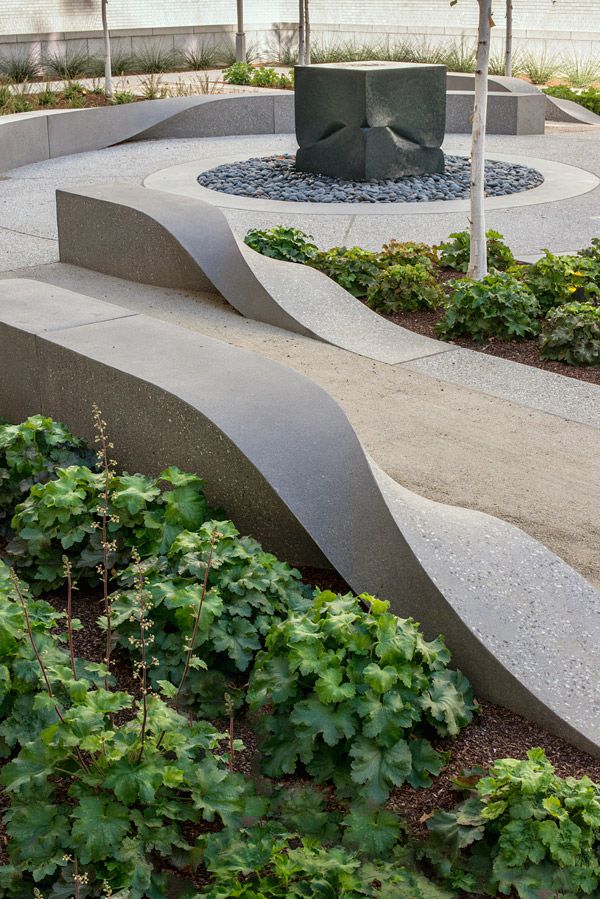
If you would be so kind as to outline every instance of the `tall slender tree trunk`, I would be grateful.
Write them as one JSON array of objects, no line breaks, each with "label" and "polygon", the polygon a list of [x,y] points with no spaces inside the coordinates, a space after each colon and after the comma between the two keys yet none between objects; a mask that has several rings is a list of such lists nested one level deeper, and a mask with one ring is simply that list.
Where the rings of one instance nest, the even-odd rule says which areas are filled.
[{"label": "tall slender tree trunk", "polygon": [[305,65],[311,65],[311,32],[310,21],[309,0],[305,0],[304,24],[305,28]]},{"label": "tall slender tree trunk", "polygon": [[108,25],[107,8],[108,0],[101,0],[101,9],[102,23],[104,42],[104,65],[105,95],[111,98],[113,93],[112,86],[112,67],[111,58],[110,35]]},{"label": "tall slender tree trunk", "polygon": [[512,76],[512,60],[513,38],[513,0],[506,0],[506,28],[505,51],[505,59],[504,74],[508,77]]},{"label": "tall slender tree trunk", "polygon": [[478,39],[471,153],[470,200],[470,257],[468,274],[472,279],[481,280],[487,273],[487,251],[485,233],[485,146],[487,111],[490,44],[492,22],[491,13],[492,0],[478,0],[479,8]]},{"label": "tall slender tree trunk", "polygon": [[237,21],[236,44],[236,62],[246,62],[246,37],[244,25],[244,4],[243,0],[237,0]]},{"label": "tall slender tree trunk", "polygon": [[299,15],[298,38],[298,65],[304,65],[305,63],[305,0],[299,0]]}]

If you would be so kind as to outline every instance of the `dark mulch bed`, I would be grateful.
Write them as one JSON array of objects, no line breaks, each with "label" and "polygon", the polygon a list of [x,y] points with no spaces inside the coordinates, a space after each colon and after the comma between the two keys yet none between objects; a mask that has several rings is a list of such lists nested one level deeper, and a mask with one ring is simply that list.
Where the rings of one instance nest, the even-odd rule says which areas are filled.
[{"label": "dark mulch bed", "polygon": [[[452,344],[539,368],[554,373],[600,385],[600,366],[592,367],[576,366],[554,361],[546,361],[540,358],[539,344],[537,339],[518,341],[500,341],[492,338],[488,343],[479,344],[468,338],[459,338],[447,343]],[[383,317],[407,329],[426,336],[438,339],[435,330],[435,326],[442,316],[441,310],[427,310],[414,312],[387,314]]]},{"label": "dark mulch bed", "polygon": [[[452,784],[452,777],[466,768],[487,767],[497,759],[505,757],[524,757],[527,748],[538,746],[543,747],[560,775],[580,777],[585,774],[600,783],[600,762],[512,712],[483,701],[474,721],[455,739],[440,740],[435,748],[452,752],[449,763],[430,789],[415,789],[407,785],[393,791],[388,805],[406,820],[411,834],[418,839],[426,834],[426,819],[437,808],[451,808],[460,798]],[[105,637],[95,621],[103,610],[101,590],[97,589],[73,593],[73,615],[81,621],[82,629],[74,633],[75,653],[80,657],[95,661],[102,659]],[[234,720],[235,738],[244,741],[245,750],[235,754],[234,769],[255,780],[259,791],[268,791],[270,782],[260,776],[260,751],[256,731],[257,718],[241,712]],[[304,567],[301,571],[304,582],[339,592],[347,592],[350,588],[336,571]],[[111,669],[119,688],[138,696],[139,688],[126,658],[118,649],[114,651]],[[192,840],[201,833],[220,829],[218,824],[203,823],[185,833]],[[211,881],[207,871],[201,866],[193,877],[194,886],[198,889]],[[62,591],[46,598],[60,611],[66,610],[66,594]],[[0,865],[8,862],[6,851],[7,836],[0,824]],[[178,896],[177,882],[190,882],[189,878],[173,869],[167,869],[174,880],[172,896]],[[291,785],[306,782],[300,775],[279,780],[280,785]],[[228,730],[229,721],[219,720],[212,723],[224,732]],[[8,803],[4,794],[0,792],[0,815]],[[324,788],[329,804],[336,803],[332,791]]]}]

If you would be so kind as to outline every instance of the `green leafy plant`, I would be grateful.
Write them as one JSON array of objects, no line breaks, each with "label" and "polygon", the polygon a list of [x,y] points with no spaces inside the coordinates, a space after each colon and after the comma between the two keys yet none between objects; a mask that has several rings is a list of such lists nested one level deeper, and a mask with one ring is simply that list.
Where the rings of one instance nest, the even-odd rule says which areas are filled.
[{"label": "green leafy plant", "polygon": [[[156,661],[150,673],[151,684],[157,688],[165,680],[179,686],[185,673],[185,687],[177,691],[176,706],[191,705],[196,713],[212,717],[224,713],[224,694],[229,692],[235,706],[240,705],[244,694],[242,687],[258,650],[263,646],[265,636],[275,622],[283,620],[291,609],[297,612],[308,609],[312,590],[301,583],[299,572],[280,561],[249,537],[241,537],[230,521],[207,521],[194,533],[183,531],[172,542],[164,558],[150,557],[142,562],[146,587],[152,606],[153,655]],[[113,635],[136,660],[139,656],[137,644],[131,641],[137,626],[133,614],[136,607],[135,568],[130,568],[120,578],[125,587],[111,597]]]},{"label": "green leafy plant", "polygon": [[130,103],[135,102],[135,97],[133,93],[126,90],[116,91],[113,95],[111,100],[112,104],[117,105],[121,105]]},{"label": "green leafy plant", "polygon": [[270,708],[260,721],[263,731],[264,771],[271,776],[295,772],[299,760],[319,783],[332,779],[340,792],[350,791],[376,803],[385,801],[391,788],[407,781],[414,786],[428,786],[446,762],[446,754],[436,751],[430,741],[432,737],[457,734],[471,718],[473,702],[469,684],[460,672],[447,669],[451,657],[441,638],[427,643],[412,619],[402,620],[389,612],[389,604],[365,595],[359,598],[324,592],[316,596],[308,613],[292,614],[282,623],[277,623],[266,637],[266,650],[257,654],[247,697],[251,709]]},{"label": "green leafy plant", "polygon": [[263,230],[253,229],[246,234],[244,242],[255,251],[271,258],[298,263],[305,263],[313,259],[318,251],[317,246],[312,242],[313,238],[297,228],[278,226],[273,228]]},{"label": "green leafy plant", "polygon": [[[452,233],[449,240],[442,243],[436,248],[439,254],[439,265],[444,268],[448,268],[465,273],[468,269],[470,252],[470,232],[466,231]],[[503,237],[500,233],[493,230],[487,230],[486,237],[488,264],[489,268],[503,271],[514,265],[515,259],[510,249],[504,242]]]},{"label": "green leafy plant", "polygon": [[447,891],[435,885],[421,874],[404,866],[401,854],[395,854],[385,862],[365,862],[342,847],[326,848],[310,838],[300,840],[294,835],[280,835],[271,828],[256,828],[235,834],[230,831],[202,836],[203,861],[215,882],[198,894],[198,899],[232,899],[237,896],[246,899],[287,899],[293,897],[308,899],[358,899],[363,896],[384,899],[452,899]]},{"label": "green leafy plant", "polygon": [[33,111],[34,107],[32,102],[25,96],[13,96],[6,106],[7,112],[15,114],[16,113],[23,113]]},{"label": "green leafy plant", "polygon": [[376,311],[387,313],[404,312],[435,308],[443,302],[444,292],[433,275],[429,266],[418,262],[414,264],[405,264],[393,265],[379,273],[377,280],[369,288],[367,296],[367,304]]},{"label": "green leafy plant", "polygon": [[46,89],[37,95],[37,102],[40,107],[52,107],[56,105],[58,98],[58,94],[47,86],[46,85]]},{"label": "green leafy plant", "polygon": [[[72,563],[75,577],[93,584],[98,581],[96,568],[102,560],[103,551],[99,512],[103,505],[106,479],[105,471],[95,472],[81,465],[55,469],[55,480],[33,485],[27,499],[18,506],[12,520],[15,536],[8,546],[9,555],[36,594],[56,588],[64,582],[63,555],[67,554]],[[132,546],[144,556],[165,551],[180,531],[197,528],[209,516],[200,478],[173,467],[163,471],[155,478],[130,474],[117,475],[110,471],[108,476],[107,539],[110,544],[110,567],[129,564]]]},{"label": "green leafy plant", "polygon": [[600,296],[600,260],[594,257],[590,249],[590,255],[555,255],[544,249],[544,255],[533,264],[525,268],[522,275],[522,282],[535,294],[543,314],[555,307],[573,301],[585,301]]},{"label": "green leafy plant", "polygon": [[543,323],[540,338],[541,355],[543,359],[562,361],[572,365],[596,366],[600,364],[600,305],[595,305],[575,302],[556,307],[550,310]]},{"label": "green leafy plant", "polygon": [[427,822],[433,842],[424,852],[453,885],[460,885],[472,892],[484,890],[489,896],[507,895],[513,891],[522,899],[546,896],[574,897],[597,894],[600,883],[600,787],[586,777],[579,779],[557,777],[542,749],[530,749],[526,760],[508,759],[497,760],[486,776],[479,779],[471,789],[469,797],[454,810],[436,812]]},{"label": "green leafy plant", "polygon": [[10,519],[17,504],[24,500],[33,484],[46,482],[54,477],[57,468],[79,463],[91,466],[95,461],[93,453],[87,450],[85,442],[75,436],[63,425],[47,417],[35,415],[18,425],[0,423],[0,533],[5,533]]},{"label": "green leafy plant", "polygon": [[275,69],[268,67],[256,67],[252,73],[251,84],[257,87],[276,87],[279,85],[280,77]]},{"label": "green leafy plant", "polygon": [[318,269],[332,279],[355,297],[362,297],[366,296],[370,287],[374,285],[380,273],[381,266],[378,254],[363,249],[359,247],[334,247],[330,249],[317,252],[310,262],[312,266]]},{"label": "green leafy plant", "polygon": [[223,71],[223,80],[227,83],[241,85],[248,85],[252,83],[253,77],[255,70],[253,66],[247,62],[235,62]]},{"label": "green leafy plant", "polygon": [[18,754],[3,768],[1,780],[11,801],[3,816],[9,838],[9,865],[0,869],[0,886],[6,887],[3,895],[31,895],[33,883],[58,895],[79,895],[81,885],[112,896],[122,889],[130,899],[166,896],[166,876],[157,872],[157,858],[171,863],[176,852],[181,868],[193,865],[193,847],[184,830],[215,820],[234,827],[264,812],[264,803],[255,800],[243,776],[229,771],[224,758],[216,754],[225,736],[207,722],[190,722],[149,691],[147,672],[152,663],[148,634],[149,608],[140,571],[136,616],[141,657],[135,669],[139,684],[139,698],[92,682],[79,672],[72,655],[72,666],[55,664],[40,651],[39,636],[32,627],[26,596],[18,594],[26,629],[44,689],[36,696],[35,709],[48,717],[47,726],[24,741]]},{"label": "green leafy plant", "polygon": [[479,342],[491,339],[506,340],[524,339],[534,336],[538,331],[539,303],[529,288],[507,273],[493,272],[477,282],[467,279],[449,282],[448,286],[451,291],[443,316],[436,326],[436,333],[443,339],[450,340],[457,337],[467,336]]},{"label": "green leafy plant", "polygon": [[438,257],[436,248],[425,243],[409,241],[405,242],[400,242],[393,239],[383,246],[380,256],[381,262],[384,266],[397,265],[414,265],[418,263],[432,269],[438,262]]}]

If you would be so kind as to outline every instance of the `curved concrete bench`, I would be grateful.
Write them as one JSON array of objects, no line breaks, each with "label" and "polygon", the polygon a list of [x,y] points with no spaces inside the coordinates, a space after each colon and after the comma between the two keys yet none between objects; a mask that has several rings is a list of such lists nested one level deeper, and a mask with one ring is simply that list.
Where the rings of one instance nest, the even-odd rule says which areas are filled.
[{"label": "curved concrete bench", "polygon": [[91,406],[95,402],[103,409],[122,466],[153,473],[169,462],[199,472],[206,478],[209,500],[223,503],[240,528],[257,536],[267,547],[296,563],[322,564],[326,558],[357,592],[367,591],[389,599],[396,613],[420,620],[428,637],[444,632],[456,662],[471,679],[478,694],[534,720],[586,750],[600,756],[600,595],[570,567],[515,527],[482,514],[433,503],[407,491],[372,466],[343,411],[324,390],[296,372],[250,352],[118,307],[34,281],[8,280],[0,284],[0,414],[17,421],[37,411],[62,419],[75,431],[92,439]]},{"label": "curved concrete bench", "polygon": [[[259,95],[200,95],[86,109],[38,112],[0,117],[0,173],[17,167],[61,156],[101,149],[126,141],[171,138],[196,138],[251,134],[294,133],[294,93],[263,89]],[[543,133],[543,113],[540,121],[533,93],[525,97],[503,89],[490,95],[487,130],[491,133]],[[473,90],[454,90],[448,93],[447,133],[471,131],[468,116],[472,113]]]},{"label": "curved concrete bench", "polygon": [[235,237],[222,210],[201,200],[188,198],[136,186],[112,184],[56,191],[60,261],[130,280],[162,286],[196,290],[215,289],[244,316],[318,339],[379,361],[395,364],[449,351],[451,346],[407,330],[387,321],[369,309],[325,275],[307,266],[289,264],[260,255]]},{"label": "curved concrete bench", "polygon": [[600,125],[600,116],[576,102],[545,95],[546,103],[546,119],[550,121],[563,122],[579,124]]}]

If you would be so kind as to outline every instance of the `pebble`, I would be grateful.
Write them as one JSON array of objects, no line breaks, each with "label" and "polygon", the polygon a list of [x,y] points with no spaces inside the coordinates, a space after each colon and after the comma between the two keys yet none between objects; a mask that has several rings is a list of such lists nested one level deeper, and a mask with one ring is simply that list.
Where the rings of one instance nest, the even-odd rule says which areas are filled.
[{"label": "pebble", "polygon": [[[295,202],[337,203],[362,203],[425,202],[433,200],[453,200],[469,197],[470,162],[467,157],[447,155],[445,159],[445,173],[403,177],[395,180],[356,182],[296,171],[295,158],[291,153],[272,157],[254,158],[239,162],[224,164],[203,173],[197,179],[202,187],[237,196],[256,197]],[[486,162],[486,195],[491,196],[502,196],[529,190],[542,184],[544,179],[540,172],[527,166],[491,160]]]}]

